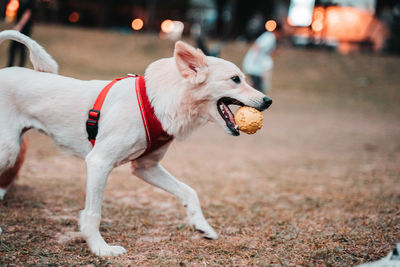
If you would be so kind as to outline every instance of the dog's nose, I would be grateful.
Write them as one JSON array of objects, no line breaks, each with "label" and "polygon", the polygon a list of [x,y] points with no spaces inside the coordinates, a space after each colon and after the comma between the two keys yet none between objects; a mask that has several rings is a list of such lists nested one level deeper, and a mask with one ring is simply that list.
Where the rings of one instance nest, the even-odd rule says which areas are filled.
[{"label": "dog's nose", "polygon": [[272,103],[272,99],[266,96],[263,98],[263,102],[261,108],[263,110],[267,109]]}]

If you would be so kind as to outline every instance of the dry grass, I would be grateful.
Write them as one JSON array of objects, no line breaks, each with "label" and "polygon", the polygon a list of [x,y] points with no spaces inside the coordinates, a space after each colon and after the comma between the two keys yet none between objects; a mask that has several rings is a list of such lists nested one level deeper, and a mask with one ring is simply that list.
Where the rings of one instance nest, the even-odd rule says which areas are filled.
[{"label": "dry grass", "polygon": [[[229,137],[214,125],[208,125],[183,142],[176,142],[162,162],[172,173],[197,190],[206,216],[220,235],[220,239],[213,241],[204,240],[186,224],[183,209],[173,197],[130,176],[128,166],[120,166],[111,175],[105,196],[101,229],[107,242],[126,246],[128,254],[115,258],[99,258],[91,255],[84,242],[77,234],[77,216],[84,203],[85,169],[82,161],[58,152],[47,137],[34,132],[30,133],[30,149],[20,179],[5,200],[0,203],[0,225],[4,231],[0,238],[0,263],[22,265],[164,265],[195,266],[199,265],[246,266],[290,266],[297,265],[320,266],[349,266],[383,257],[400,239],[400,109],[398,104],[400,99],[400,62],[397,58],[362,55],[341,56],[331,52],[282,48],[278,52],[272,92],[274,103],[269,111],[265,112],[265,127],[254,136]],[[173,43],[161,42],[154,36],[138,35],[125,36],[117,33],[44,26],[37,26],[34,36],[60,63],[61,74],[87,79],[111,78],[130,72],[143,73],[146,65],[157,58],[172,55]],[[229,43],[224,48],[222,56],[239,64],[248,46],[240,43]],[[0,49],[0,63],[4,65],[7,48],[3,45]]]}]

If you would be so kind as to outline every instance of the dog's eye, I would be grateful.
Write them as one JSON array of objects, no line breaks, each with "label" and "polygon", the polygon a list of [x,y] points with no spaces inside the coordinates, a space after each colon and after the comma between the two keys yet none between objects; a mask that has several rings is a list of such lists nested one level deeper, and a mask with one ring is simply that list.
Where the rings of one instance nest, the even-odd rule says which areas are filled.
[{"label": "dog's eye", "polygon": [[235,76],[231,77],[231,80],[237,84],[238,84],[242,81],[241,80],[239,76]]}]

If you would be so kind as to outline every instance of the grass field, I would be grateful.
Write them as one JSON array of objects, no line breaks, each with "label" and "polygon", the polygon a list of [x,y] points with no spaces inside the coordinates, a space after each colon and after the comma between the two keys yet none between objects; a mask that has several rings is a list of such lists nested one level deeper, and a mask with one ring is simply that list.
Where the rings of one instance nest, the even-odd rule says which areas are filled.
[{"label": "grass field", "polygon": [[[61,153],[52,144],[50,138],[33,131],[28,134],[30,144],[27,159],[18,181],[0,206],[0,226],[4,229],[0,239],[0,264],[31,265],[69,265],[196,266],[200,265],[225,266],[350,266],[377,259],[387,254],[400,238],[400,59],[395,57],[360,54],[345,56],[329,51],[295,49],[285,46],[277,50],[271,95],[275,103],[264,114],[264,128],[253,136],[230,137],[214,124],[206,125],[185,141],[174,143],[162,163],[177,177],[194,188],[198,193],[206,217],[221,237],[214,241],[206,240],[186,224],[184,208],[171,196],[132,176],[127,165],[121,166],[112,172],[106,189],[101,230],[107,242],[124,246],[129,253],[120,257],[100,258],[92,255],[77,231],[78,212],[83,208],[85,192],[85,167],[83,161]],[[130,73],[143,73],[147,65],[158,58],[172,56],[173,43],[151,35],[124,35],[112,32],[38,25],[33,36],[59,62],[61,74],[84,79],[110,79]],[[248,48],[248,44],[231,42],[223,47],[222,57],[239,64]],[[8,45],[4,44],[0,48],[0,65],[5,66]]]}]

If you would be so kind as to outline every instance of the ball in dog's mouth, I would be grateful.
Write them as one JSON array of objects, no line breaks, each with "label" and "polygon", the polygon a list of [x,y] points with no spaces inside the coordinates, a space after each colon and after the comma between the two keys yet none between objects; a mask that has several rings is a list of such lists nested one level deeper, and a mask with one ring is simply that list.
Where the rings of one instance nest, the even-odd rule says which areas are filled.
[{"label": "ball in dog's mouth", "polygon": [[246,106],[241,106],[236,112],[234,118],[236,123],[237,123],[239,130],[244,132],[248,134],[253,134],[258,131],[262,127],[263,123],[263,115],[261,112],[254,108]]},{"label": "ball in dog's mouth", "polygon": [[238,100],[227,97],[223,97],[217,101],[217,106],[219,113],[225,122],[232,135],[236,136],[240,135],[239,131],[239,127],[236,123],[235,120],[234,115],[230,109],[229,106],[231,104],[242,106],[244,106],[244,104]]}]

